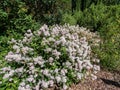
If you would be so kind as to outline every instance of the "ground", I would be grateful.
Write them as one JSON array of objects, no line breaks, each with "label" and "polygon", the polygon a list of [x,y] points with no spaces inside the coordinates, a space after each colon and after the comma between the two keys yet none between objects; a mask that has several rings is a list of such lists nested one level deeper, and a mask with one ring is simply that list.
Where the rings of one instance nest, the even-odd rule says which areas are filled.
[{"label": "ground", "polygon": [[76,85],[72,85],[72,87],[68,90],[120,90],[120,72],[113,72],[103,71],[99,71],[101,72],[97,73],[98,78],[96,78],[98,79],[93,81],[89,80],[85,80],[85,81],[80,83]]},{"label": "ground", "polygon": [[[110,72],[101,70],[101,71],[97,73],[97,77],[99,77],[97,79],[93,81],[88,79],[81,82],[76,85],[72,85],[68,90],[120,90],[120,71],[118,72]],[[47,90],[58,90],[60,89],[54,88],[55,89],[51,88]]]}]

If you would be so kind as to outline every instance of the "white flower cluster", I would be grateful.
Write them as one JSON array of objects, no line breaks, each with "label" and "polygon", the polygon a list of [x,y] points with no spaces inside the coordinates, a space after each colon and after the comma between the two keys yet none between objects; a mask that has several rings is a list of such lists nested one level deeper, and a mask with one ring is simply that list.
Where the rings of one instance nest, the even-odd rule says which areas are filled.
[{"label": "white flower cluster", "polygon": [[[19,66],[15,70],[11,69],[12,67],[13,66],[6,67],[1,69],[1,73],[4,73],[3,79],[9,79],[15,76],[14,75],[14,74],[18,74],[19,78],[24,82],[21,82],[18,88],[18,90],[32,90],[30,89],[40,90],[44,88],[53,87],[55,84],[59,86],[60,84],[60,88],[64,90],[68,89],[67,83],[71,81],[69,80],[80,80],[85,77],[87,77],[88,73],[94,78],[92,79],[96,79],[95,75],[100,69],[100,67],[91,62],[91,52],[91,48],[86,37],[81,35],[83,34],[81,33],[91,33],[83,27],[66,25],[61,26],[55,25],[50,28],[46,25],[43,25],[41,28],[33,33],[31,32],[33,31],[29,30],[25,33],[23,40],[15,41],[17,40],[12,39],[10,43],[13,44],[13,51],[11,51],[5,56],[5,60],[7,60],[9,64],[10,63],[15,63]],[[99,59],[94,58],[94,62],[99,63]],[[28,77],[23,77],[26,76]]]}]

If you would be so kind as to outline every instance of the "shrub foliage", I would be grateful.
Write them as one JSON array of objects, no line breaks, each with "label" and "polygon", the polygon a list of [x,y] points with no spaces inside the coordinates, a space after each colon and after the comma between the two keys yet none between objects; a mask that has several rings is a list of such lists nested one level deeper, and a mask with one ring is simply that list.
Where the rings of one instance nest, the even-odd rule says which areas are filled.
[{"label": "shrub foliage", "polygon": [[29,30],[26,32],[24,38],[21,40],[15,41],[17,40],[12,39],[9,43],[11,43],[12,51],[9,51],[7,55],[6,54],[5,59],[8,64],[8,66],[1,69],[1,74],[3,77],[3,81],[8,79],[8,83],[12,81],[14,82],[14,78],[19,77],[19,81],[20,83],[18,87],[18,90],[22,90],[31,89],[35,88],[37,90],[41,88],[45,88],[52,87],[56,85],[62,89],[67,89],[69,85],[73,84],[71,83],[76,83],[83,78],[88,78],[86,77],[91,76],[93,80],[96,79],[95,73],[96,74],[100,69],[100,67],[96,64],[99,63],[99,60],[91,56],[92,55],[91,46],[89,45],[87,37],[81,35],[85,34],[90,33],[89,31],[82,27],[65,25],[61,26],[55,25],[50,28],[46,25],[43,25],[41,28],[33,33]]}]

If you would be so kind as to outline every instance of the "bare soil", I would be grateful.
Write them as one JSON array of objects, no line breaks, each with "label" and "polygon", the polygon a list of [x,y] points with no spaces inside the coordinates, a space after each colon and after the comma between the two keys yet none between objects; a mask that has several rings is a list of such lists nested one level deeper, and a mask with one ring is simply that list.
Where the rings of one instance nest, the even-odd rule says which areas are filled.
[{"label": "bare soil", "polygon": [[98,79],[93,81],[88,79],[89,80],[86,80],[76,85],[72,85],[70,89],[68,90],[120,90],[120,72],[115,73],[111,73],[106,71],[101,71],[98,73],[97,74]]}]

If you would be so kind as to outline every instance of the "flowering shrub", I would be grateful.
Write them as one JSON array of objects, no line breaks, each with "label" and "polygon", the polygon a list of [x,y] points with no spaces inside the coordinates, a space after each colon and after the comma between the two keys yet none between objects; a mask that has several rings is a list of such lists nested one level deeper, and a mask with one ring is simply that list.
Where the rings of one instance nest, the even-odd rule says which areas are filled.
[{"label": "flowering shrub", "polygon": [[61,89],[65,90],[68,89],[68,86],[73,83],[77,83],[79,81],[83,78],[87,78],[87,76],[91,76],[93,80],[94,79],[98,78],[94,75],[100,70],[100,67],[96,64],[100,62],[99,61],[98,59],[91,57],[91,48],[89,44],[88,43],[88,39],[84,35],[88,34],[86,33],[93,35],[90,31],[85,28],[77,26],[71,26],[67,25],[61,26],[55,25],[49,28],[47,25],[43,25],[40,29],[32,33],[29,29],[25,34],[24,38],[21,40],[17,41],[13,39],[9,42],[12,46],[13,51],[7,52],[9,53],[5,56],[5,60],[8,62],[9,66],[1,69],[1,75],[3,75],[3,79],[6,79],[10,81],[14,79],[11,79],[16,76],[20,78],[20,83],[18,89],[19,90],[38,90],[43,89],[57,85]]}]

